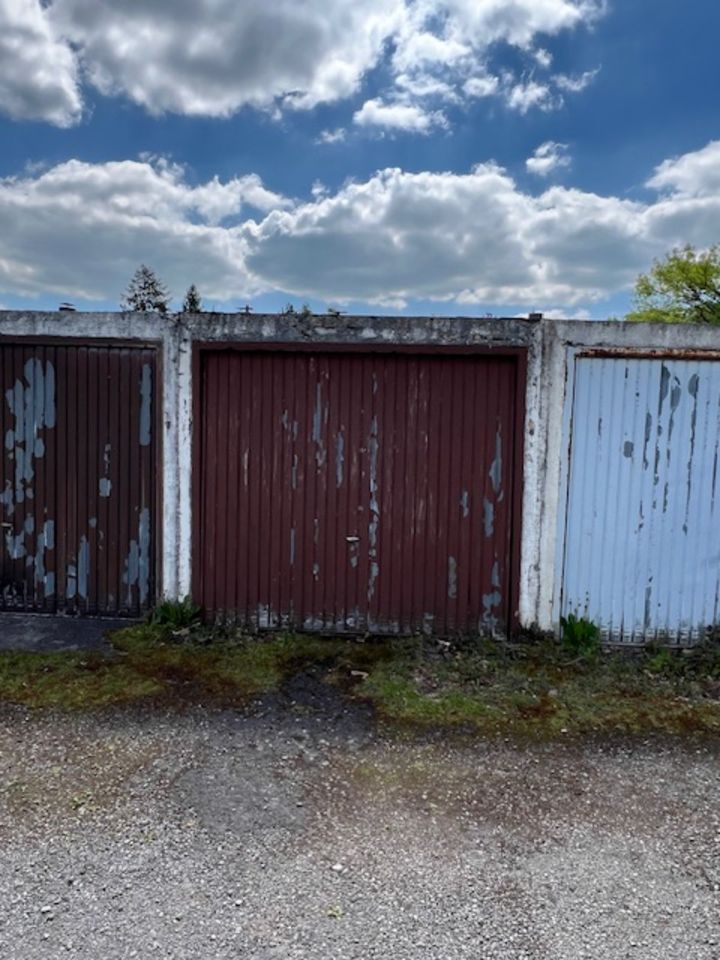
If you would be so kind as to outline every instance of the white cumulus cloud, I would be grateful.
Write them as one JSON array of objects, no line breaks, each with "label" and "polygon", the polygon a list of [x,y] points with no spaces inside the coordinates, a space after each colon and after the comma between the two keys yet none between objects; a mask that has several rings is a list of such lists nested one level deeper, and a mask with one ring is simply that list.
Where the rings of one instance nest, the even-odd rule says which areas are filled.
[{"label": "white cumulus cloud", "polygon": [[[114,0],[0,0],[0,109],[14,118],[42,119],[65,127],[79,120],[83,111],[81,81],[103,94],[123,96],[154,114],[226,117],[248,106],[273,113],[345,100],[359,93],[367,73],[382,64],[388,79],[385,89],[375,94],[387,106],[401,99],[404,106],[418,105],[416,100],[435,96],[446,101],[491,94],[504,97],[511,107],[522,111],[549,103],[533,83],[516,76],[513,83],[498,83],[500,74],[489,65],[498,44],[515,46],[528,65],[550,66],[551,54],[534,42],[593,23],[603,11],[602,0],[407,0],[273,0],[154,0],[119,3]],[[557,81],[568,92],[581,89],[591,77],[590,73]]]},{"label": "white cumulus cloud", "polygon": [[569,167],[571,163],[567,145],[551,141],[547,141],[539,146],[526,161],[526,169],[531,173],[541,176],[547,176],[555,170]]},{"label": "white cumulus cloud", "polygon": [[82,112],[82,102],[78,82],[78,72],[76,58],[70,47],[54,33],[40,0],[0,0],[0,111],[16,119],[42,120],[62,127],[70,126],[79,120]]},{"label": "white cumulus cloud", "polygon": [[458,304],[509,304],[574,312],[631,286],[637,274],[673,246],[688,241],[702,248],[718,240],[720,188],[715,172],[720,144],[711,145],[660,164],[648,179],[649,199],[641,201],[559,186],[533,193],[522,189],[504,168],[487,161],[466,172],[410,172],[395,168],[381,170],[363,182],[350,182],[333,192],[318,184],[305,202],[292,201],[270,190],[254,175],[191,184],[188,171],[171,162],[151,159],[93,164],[70,161],[43,171],[0,180],[0,296],[56,293],[60,299],[116,299],[139,262],[148,261],[178,296],[194,281],[206,298],[220,300],[273,291],[335,303],[353,301],[398,306],[418,298]]},{"label": "white cumulus cloud", "polygon": [[93,164],[71,161],[53,167],[39,175],[0,179],[0,221],[8,226],[0,235],[0,289],[22,295],[55,294],[77,298],[93,299],[116,298],[140,261],[151,263],[179,296],[192,281],[220,298],[249,293],[253,289],[242,269],[245,244],[240,228],[221,222],[236,217],[246,205],[261,212],[288,205],[288,200],[266,189],[254,174],[221,183],[215,178],[198,186],[189,186],[183,167],[160,160]]},{"label": "white cumulus cloud", "polygon": [[581,92],[588,87],[600,72],[600,68],[586,71],[579,75],[574,76],[563,74],[558,74],[553,78],[556,85],[561,91],[572,93],[577,93]]},{"label": "white cumulus cloud", "polygon": [[379,128],[385,130],[397,130],[424,134],[429,133],[434,127],[447,127],[447,121],[444,115],[438,111],[427,111],[417,104],[398,102],[385,103],[379,98],[366,101],[361,108],[353,117],[353,123],[358,126]]},{"label": "white cumulus cloud", "polygon": [[528,80],[527,82],[507,83],[506,101],[508,106],[522,114],[526,114],[531,109],[535,107],[545,110],[552,110],[557,104],[551,89],[547,84],[538,82],[534,80]]},{"label": "white cumulus cloud", "polygon": [[146,3],[117,3],[113,0],[54,0],[47,14],[59,34],[73,40],[90,81],[104,94],[123,93],[155,114],[167,111],[191,115],[226,116],[247,104],[268,109],[279,99],[292,106],[307,107],[348,97],[358,88],[363,73],[376,63],[386,40],[393,33],[404,10],[403,0],[273,0],[269,4],[250,0],[156,0]]},{"label": "white cumulus cloud", "polygon": [[653,175],[647,182],[647,186],[657,190],[672,192],[675,196],[696,197],[717,195],[720,191],[720,141],[712,141],[705,148],[679,157],[666,160],[657,167]]}]

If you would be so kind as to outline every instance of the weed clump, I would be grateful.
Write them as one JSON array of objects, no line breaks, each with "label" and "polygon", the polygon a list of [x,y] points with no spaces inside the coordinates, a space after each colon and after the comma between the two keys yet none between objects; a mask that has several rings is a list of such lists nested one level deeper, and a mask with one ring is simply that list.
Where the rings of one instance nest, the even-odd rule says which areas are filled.
[{"label": "weed clump", "polygon": [[597,657],[600,651],[601,644],[599,628],[594,622],[584,617],[579,617],[571,612],[567,617],[562,617],[560,621],[561,631],[561,641],[565,650],[578,657],[589,659],[593,659]]}]

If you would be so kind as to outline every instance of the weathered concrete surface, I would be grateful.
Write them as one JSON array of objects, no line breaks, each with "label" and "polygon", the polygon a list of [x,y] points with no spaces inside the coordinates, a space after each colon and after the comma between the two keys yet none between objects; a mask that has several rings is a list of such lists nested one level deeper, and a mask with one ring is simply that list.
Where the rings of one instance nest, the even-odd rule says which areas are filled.
[{"label": "weathered concrete surface", "polygon": [[113,619],[62,617],[58,616],[0,613],[0,651],[51,652],[82,650],[110,650],[111,648],[106,636],[108,632],[128,626],[133,621]]},{"label": "weathered concrete surface", "polygon": [[501,742],[399,742],[378,738],[363,722],[294,696],[260,716],[191,713],[169,716],[116,712],[97,716],[56,716],[13,709],[0,713],[0,955],[6,960],[44,960],[64,957],[114,960],[160,956],[177,960],[308,960],[321,957],[336,960],[676,960],[717,960],[720,949],[718,765],[714,751],[703,745],[585,743],[523,747]]}]

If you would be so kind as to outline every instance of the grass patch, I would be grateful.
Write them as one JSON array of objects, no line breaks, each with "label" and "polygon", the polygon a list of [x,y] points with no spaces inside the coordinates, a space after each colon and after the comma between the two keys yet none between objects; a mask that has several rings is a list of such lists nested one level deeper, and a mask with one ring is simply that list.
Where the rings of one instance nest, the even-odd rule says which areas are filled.
[{"label": "grass patch", "polygon": [[488,641],[435,655],[421,646],[378,664],[357,689],[357,694],[370,699],[385,720],[414,727],[456,727],[486,735],[508,734],[541,738],[592,733],[617,733],[716,734],[720,732],[720,648],[703,648],[687,653],[644,651],[637,653],[595,652],[587,657],[572,657],[558,643],[548,642],[502,646]]},{"label": "grass patch", "polygon": [[146,701],[168,706],[180,703],[210,703],[223,706],[241,705],[256,696],[276,689],[300,663],[328,661],[338,654],[337,644],[312,638],[279,635],[264,639],[239,637],[210,643],[195,641],[192,637],[175,639],[171,628],[165,625],[148,624],[126,628],[111,635],[113,654],[87,653],[0,653],[0,700],[36,707],[83,709]]},{"label": "grass patch", "polygon": [[70,709],[92,708],[150,698],[161,693],[161,686],[150,677],[134,670],[131,664],[95,654],[69,653],[0,653],[0,700],[37,707],[56,707]]},{"label": "grass patch", "polygon": [[439,727],[490,735],[506,734],[541,738],[592,733],[720,734],[720,645],[714,644],[683,653],[653,648],[633,654],[593,651],[576,656],[560,644],[548,640],[509,645],[485,641],[456,645],[413,640],[362,642],[283,634],[257,638],[209,631],[197,625],[176,630],[169,624],[154,623],[130,627],[112,635],[113,654],[61,653],[52,654],[0,653],[0,700],[40,707],[83,709],[140,702],[168,705],[187,703],[239,706],[264,693],[279,689],[289,676],[311,665],[352,699],[370,702],[383,722],[415,729]]}]

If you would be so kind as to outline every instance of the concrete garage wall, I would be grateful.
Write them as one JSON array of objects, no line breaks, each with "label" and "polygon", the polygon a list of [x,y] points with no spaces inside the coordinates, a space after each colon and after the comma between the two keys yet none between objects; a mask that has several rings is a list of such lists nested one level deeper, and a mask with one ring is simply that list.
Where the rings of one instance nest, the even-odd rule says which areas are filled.
[{"label": "concrete garage wall", "polygon": [[333,316],[214,314],[168,316],[110,313],[48,313],[0,311],[0,336],[9,339],[24,337],[80,338],[85,340],[130,339],[160,345],[163,388],[162,592],[169,598],[187,595],[191,590],[192,490],[193,343],[203,342],[303,343],[372,344],[439,346],[521,347],[527,350],[527,375],[519,617],[525,627],[556,628],[560,569],[558,543],[559,523],[567,494],[567,409],[568,377],[578,353],[590,350],[625,352],[637,357],[692,351],[720,357],[720,329],[679,326],[544,320],[449,318],[408,318]]}]

